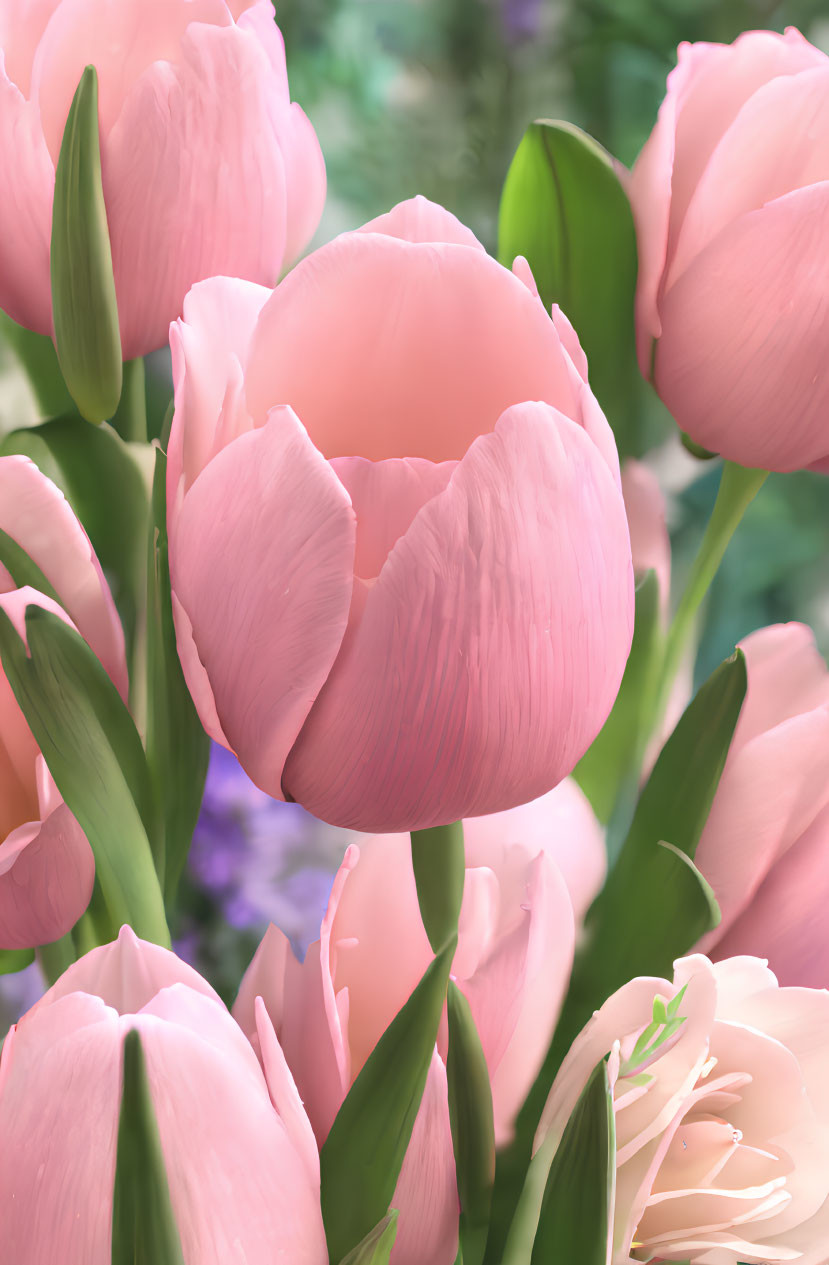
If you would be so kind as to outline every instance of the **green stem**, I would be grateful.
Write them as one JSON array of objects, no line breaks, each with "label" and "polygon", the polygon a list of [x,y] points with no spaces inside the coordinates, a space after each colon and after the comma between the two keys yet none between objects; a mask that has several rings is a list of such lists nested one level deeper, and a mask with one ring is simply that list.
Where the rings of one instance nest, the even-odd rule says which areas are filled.
[{"label": "green stem", "polygon": [[124,363],[122,392],[117,409],[110,423],[123,440],[130,442],[147,442],[146,387],[144,361],[140,357]]},{"label": "green stem", "polygon": [[50,986],[75,962],[77,957],[71,931],[56,941],[38,948],[37,957],[46,980]]},{"label": "green stem", "polygon": [[768,471],[747,468],[725,461],[715,505],[698,553],[695,559],[681,599],[668,631],[653,697],[652,722],[647,728],[649,734],[656,731],[661,723],[673,683],[693,630],[699,609],[719,568],[728,545],[747,508],[767,478]]},{"label": "green stem", "polygon": [[411,853],[421,915],[433,952],[439,953],[452,935],[456,935],[462,899],[465,873],[465,858],[462,822],[411,832]]}]

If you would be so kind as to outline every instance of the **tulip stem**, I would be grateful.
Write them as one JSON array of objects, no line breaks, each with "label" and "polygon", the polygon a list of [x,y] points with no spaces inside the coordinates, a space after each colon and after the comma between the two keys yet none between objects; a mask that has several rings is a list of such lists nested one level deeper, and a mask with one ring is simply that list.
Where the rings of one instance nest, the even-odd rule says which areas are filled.
[{"label": "tulip stem", "polygon": [[111,420],[111,424],[122,439],[128,442],[147,442],[146,387],[144,360],[140,357],[123,363],[123,385],[120,400],[116,411]]},{"label": "tulip stem", "polygon": [[648,733],[657,731],[662,721],[671,689],[696,621],[697,614],[723,559],[728,545],[746,510],[767,478],[768,471],[748,468],[725,461],[715,505],[680,601],[667,634],[654,692],[654,706],[650,712],[652,723],[647,727]]},{"label": "tulip stem", "polygon": [[465,856],[462,822],[448,824],[411,832],[411,853],[421,915],[433,952],[439,953],[451,936],[456,935],[462,899],[465,873]]}]

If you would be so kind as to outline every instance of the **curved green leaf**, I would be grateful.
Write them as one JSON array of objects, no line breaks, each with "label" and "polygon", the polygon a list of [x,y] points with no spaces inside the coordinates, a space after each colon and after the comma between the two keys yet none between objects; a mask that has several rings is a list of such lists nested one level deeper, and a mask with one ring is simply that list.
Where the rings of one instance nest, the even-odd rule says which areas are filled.
[{"label": "curved green leaf", "polygon": [[388,1265],[389,1260],[396,1236],[397,1229],[398,1211],[392,1209],[375,1228],[342,1260],[341,1265]]}]

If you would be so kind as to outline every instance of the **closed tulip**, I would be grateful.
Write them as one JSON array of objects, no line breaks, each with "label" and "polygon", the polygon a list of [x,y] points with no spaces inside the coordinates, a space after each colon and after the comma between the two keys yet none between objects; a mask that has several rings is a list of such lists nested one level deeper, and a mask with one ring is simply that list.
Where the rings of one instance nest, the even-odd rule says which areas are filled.
[{"label": "closed tulip", "polygon": [[36,3],[0,0],[0,179],[4,192],[0,213],[0,304],[16,321],[43,334],[51,334],[50,241],[55,169],[70,103],[86,64],[98,70],[102,173],[124,360],[142,355],[165,343],[169,322],[180,314],[185,293],[196,280],[225,273],[272,285],[305,245],[319,222],[325,191],[324,165],[315,133],[301,109],[290,102],[283,45],[269,0],[40,0]]},{"label": "closed tulip", "polygon": [[[4,674],[0,671],[0,948],[24,948],[52,942],[69,930],[87,907],[94,883],[94,859],[85,835],[61,798]],[[85,638],[125,698],[128,689],[123,634],[114,603],[89,539],[59,489],[25,456],[0,457],[0,529],[35,562],[62,605],[31,587],[18,588],[6,568],[0,563],[0,608],[12,621],[20,635],[25,637],[25,612],[28,605],[38,605],[70,621]]]},{"label": "closed tulip", "polygon": [[0,1064],[0,1220],[3,1230],[0,1259],[13,1265],[49,1265],[56,1261],[109,1265],[111,1258],[112,1194],[115,1171],[124,1036],[135,1028],[140,1036],[185,1265],[270,1265],[281,1258],[295,1265],[328,1265],[319,1200],[319,1162],[313,1135],[263,1009],[259,1017],[264,1073],[251,1048],[215,993],[199,975],[169,952],[139,940],[125,927],[116,943],[94,950],[69,969],[6,1038]]},{"label": "closed tulip", "polygon": [[722,912],[722,924],[701,943],[703,950],[718,958],[747,952],[767,959],[782,984],[829,987],[829,946],[824,925],[829,827],[829,672],[816,647],[812,631],[800,623],[768,627],[752,634],[741,643],[747,662],[748,690],[716,796],[696,853],[696,863],[713,888]]},{"label": "closed tulip", "polygon": [[564,1060],[542,1117],[535,1145],[559,1136],[595,1065],[608,1054],[616,1123],[617,1163],[614,1222],[608,1249],[608,1265],[629,1265],[638,1261],[683,1261],[695,1265],[735,1265],[750,1262],[826,1265],[829,1257],[829,1105],[825,1071],[829,1048],[829,992],[800,988],[781,988],[764,962],[747,956],[713,964],[696,954],[676,962],[674,979],[636,978],[612,995],[587,1024]]},{"label": "closed tulip", "polygon": [[[571,968],[574,940],[574,899],[579,916],[595,894],[604,874],[603,834],[577,786],[566,782],[536,803],[492,817],[464,822],[467,866],[453,977],[469,1001],[490,1073],[497,1143],[511,1139],[515,1117],[546,1053]],[[407,836],[373,836],[349,848],[336,880],[319,939],[299,963],[282,931],[270,927],[244,979],[234,1012],[245,1031],[256,1039],[254,1000],[262,997],[321,1145],[344,1097],[385,1029],[406,1001],[433,957],[420,917]],[[441,1034],[392,1205],[401,1212],[392,1265],[452,1265],[457,1251],[458,1201],[448,1107],[445,1036]],[[570,875],[569,890],[561,871]]]},{"label": "closed tulip", "polygon": [[517,276],[490,259],[468,229],[441,208],[419,198],[312,253],[273,292],[225,278],[194,287],[171,334],[177,404],[169,448],[168,489],[171,576],[180,658],[197,707],[209,734],[233,750],[252,779],[274,796],[295,799],[324,821],[368,831],[419,828],[506,809],[544,794],[573,768],[607,716],[618,688],[630,644],[633,606],[630,549],[613,438],[585,379],[584,358],[565,318],[545,312],[523,264]]},{"label": "closed tulip", "polygon": [[825,298],[829,285],[829,257],[824,245],[829,224],[829,153],[825,140],[829,126],[829,59],[791,27],[784,35],[762,31],[744,33],[730,46],[705,43],[681,45],[656,125],[633,170],[630,192],[637,228],[640,268],[637,299],[639,363],[680,426],[695,442],[742,465],[781,471],[824,465],[829,459],[829,381],[824,371],[829,322]]}]

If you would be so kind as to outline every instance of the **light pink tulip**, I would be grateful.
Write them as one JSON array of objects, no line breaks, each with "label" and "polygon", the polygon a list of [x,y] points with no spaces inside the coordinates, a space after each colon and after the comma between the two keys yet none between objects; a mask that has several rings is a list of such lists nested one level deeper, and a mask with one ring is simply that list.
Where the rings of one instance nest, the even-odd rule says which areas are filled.
[{"label": "light pink tulip", "polygon": [[637,319],[640,364],[683,430],[697,443],[743,465],[783,471],[824,463],[829,457],[829,383],[824,372],[828,320],[824,303],[829,283],[829,257],[823,247],[829,223],[829,59],[791,27],[784,35],[761,31],[744,33],[730,46],[702,43],[681,45],[656,125],[635,166],[629,188],[637,227],[640,266]]},{"label": "light pink tulip", "polygon": [[171,953],[139,940],[125,927],[116,943],[94,950],[73,966],[7,1036],[0,1064],[0,1218],[3,1230],[0,1258],[16,1265],[52,1265],[57,1261],[109,1265],[123,1040],[135,1028],[141,1038],[185,1265],[271,1265],[280,1258],[297,1265],[328,1265],[319,1200],[319,1165],[313,1135],[264,1010],[257,1016],[265,1073],[236,1024],[206,982]]},{"label": "light pink tulip", "polygon": [[0,0],[0,182],[4,191],[0,215],[0,304],[15,320],[44,334],[52,333],[49,257],[55,166],[71,99],[86,64],[94,64],[98,72],[102,171],[125,360],[161,346],[191,284],[206,277],[227,273],[270,285],[305,246],[319,223],[325,192],[325,170],[317,138],[303,111],[290,101],[283,44],[269,0]]},{"label": "light pink tulip", "polygon": [[[567,782],[538,802],[507,814],[465,822],[467,870],[453,976],[471,1005],[491,1077],[497,1142],[511,1139],[515,1116],[544,1058],[569,976],[574,944],[574,913],[570,893],[554,858],[561,858],[581,907],[590,903],[604,875],[604,851],[601,831],[578,788]],[[336,880],[319,939],[299,964],[282,932],[270,927],[246,975],[233,1011],[245,1031],[255,1039],[255,997],[263,999],[321,1145],[347,1092],[385,1029],[406,1001],[433,957],[419,915],[407,835],[369,837],[349,848]],[[424,1096],[392,1205],[401,1211],[393,1265],[452,1265],[457,1248],[458,1202],[448,1108],[444,1032],[439,1037]]]},{"label": "light pink tulip", "polygon": [[696,863],[713,888],[722,911],[722,923],[699,946],[717,957],[749,952],[767,959],[783,984],[829,986],[829,942],[825,933],[826,845],[829,829],[829,672],[816,647],[811,629],[797,623],[761,629],[741,642],[747,661],[748,691],[718,790],[696,854]]},{"label": "light pink tulip", "polygon": [[413,829],[505,809],[543,794],[571,770],[603,723],[617,692],[631,638],[633,580],[615,442],[588,386],[574,333],[559,312],[552,321],[527,281],[495,263],[453,215],[418,198],[308,256],[273,292],[225,278],[195,286],[171,335],[177,400],[167,468],[171,572],[180,655],[189,687],[209,734],[232,749],[255,782],[275,796],[295,799],[327,822],[369,831]]},{"label": "light pink tulip", "polygon": [[671,573],[671,548],[666,522],[666,508],[665,499],[655,474],[647,465],[629,458],[622,469],[622,487],[630,534],[633,565],[636,577],[640,578],[651,569],[655,572],[663,617],[667,620]]},{"label": "light pink tulip", "polygon": [[[0,948],[23,948],[51,942],[67,932],[87,907],[94,883],[94,861],[89,844],[57,790],[4,674],[0,671]],[[89,540],[59,489],[27,457],[0,457],[0,528],[33,559],[63,605],[30,588],[17,589],[8,571],[0,563],[0,607],[11,620],[24,638],[26,606],[39,605],[73,623],[99,658],[123,696],[128,689],[123,634],[109,589]]]},{"label": "light pink tulip", "polygon": [[[674,981],[637,977],[608,999],[576,1039],[553,1086],[536,1139],[536,1147],[559,1136],[594,1066],[608,1053],[617,1131],[617,1172],[614,1227],[607,1254],[610,1265],[641,1261],[690,1261],[692,1265],[729,1265],[797,1261],[799,1265],[825,1265],[829,1258],[829,1094],[825,1069],[829,1055],[829,993],[801,988],[781,988],[763,961],[746,956],[713,965],[700,955],[676,962]],[[685,1021],[646,1059],[633,1054],[637,1040],[653,1021],[655,997],[668,1004],[683,990],[677,1012]]]}]

